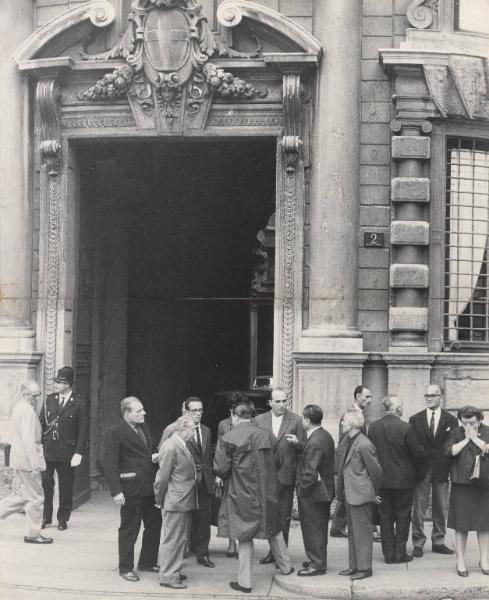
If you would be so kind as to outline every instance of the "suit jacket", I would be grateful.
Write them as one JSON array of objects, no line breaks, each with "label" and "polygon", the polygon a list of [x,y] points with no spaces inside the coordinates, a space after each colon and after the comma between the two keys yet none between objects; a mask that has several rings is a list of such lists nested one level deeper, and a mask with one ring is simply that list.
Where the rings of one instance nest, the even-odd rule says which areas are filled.
[{"label": "suit jacket", "polygon": [[449,461],[444,454],[444,446],[448,438],[449,432],[458,427],[458,422],[456,418],[447,411],[442,409],[438,426],[433,440],[430,433],[425,409],[410,417],[409,422],[413,428],[413,432],[420,447],[419,455],[423,457],[419,459],[415,462],[415,466],[417,479],[423,479],[430,471],[435,480],[440,481],[447,481],[449,472]]},{"label": "suit jacket", "polygon": [[159,467],[154,484],[155,502],[165,510],[173,512],[186,512],[195,510],[198,506],[196,480],[197,476],[196,467],[192,456],[188,448],[184,448],[176,436],[172,435],[169,439],[165,440],[159,451]]},{"label": "suit jacket", "polygon": [[[126,497],[143,496],[153,496],[154,467],[151,458],[153,447],[153,442],[150,431],[144,422],[141,427],[146,437],[148,444],[144,443],[136,432],[123,419],[117,424],[112,426],[106,431],[102,443],[100,461],[111,495],[115,496],[122,491]],[[122,478],[121,474],[128,474]]]},{"label": "suit jacket", "polygon": [[224,419],[219,422],[218,427],[217,438],[218,440],[229,431],[232,429],[233,425],[232,417],[231,416]]},{"label": "suit jacket", "polygon": [[413,428],[394,414],[388,414],[369,426],[368,436],[376,448],[379,461],[383,471],[383,488],[394,489],[409,489],[414,487],[415,479],[414,461],[418,448],[413,438],[409,433]]},{"label": "suit jacket", "polygon": [[197,443],[193,437],[187,442],[187,446],[194,460],[197,472],[197,480],[199,487],[202,483],[209,494],[213,494],[215,478],[213,473],[212,462],[212,451],[211,430],[206,426],[201,424],[202,449],[201,453],[198,448]]},{"label": "suit jacket", "polygon": [[[465,438],[465,431],[462,426],[450,430],[444,449],[444,452],[449,461],[451,479],[453,483],[473,485],[469,477],[474,463],[475,457],[482,452],[476,445],[471,442],[466,446],[462,450],[457,456],[452,456],[452,449],[453,445],[458,443]],[[489,443],[489,427],[481,424],[479,431],[480,439],[486,443]]]},{"label": "suit jacket", "polygon": [[374,503],[380,492],[382,481],[382,468],[378,460],[374,445],[363,433],[359,433],[354,440],[348,452],[346,453],[347,444],[342,444],[337,485],[337,495],[339,500],[344,501],[351,505],[361,505],[367,503]]},{"label": "suit jacket", "polygon": [[[298,438],[301,446],[305,442],[306,438],[305,432],[302,426],[302,420],[300,416],[288,410],[286,410],[283,416],[282,422],[276,439],[275,451],[275,455],[277,467],[277,477],[279,484],[291,486],[295,485],[297,469],[297,455],[296,448],[288,442],[285,436],[288,434],[295,434]],[[272,413],[269,411],[255,417],[255,421],[258,426],[273,433],[272,428]]]},{"label": "suit jacket", "polygon": [[83,454],[87,448],[88,428],[88,417],[84,399],[73,392],[60,411],[59,406],[59,394],[51,394],[47,397],[45,403],[40,412],[40,420],[43,432],[42,440],[46,460],[57,462],[70,462],[74,453]]},{"label": "suit jacket", "polygon": [[299,458],[297,470],[297,492],[298,496],[311,496],[315,502],[331,502],[335,495],[334,472],[334,442],[332,437],[326,430],[321,427],[313,432],[304,444]]},{"label": "suit jacket", "polygon": [[10,425],[11,429],[11,442],[10,465],[13,469],[27,471],[31,471],[37,469],[43,471],[46,467],[41,441],[42,432],[40,423],[37,415],[32,405],[26,399],[21,399],[14,406],[11,415]]}]

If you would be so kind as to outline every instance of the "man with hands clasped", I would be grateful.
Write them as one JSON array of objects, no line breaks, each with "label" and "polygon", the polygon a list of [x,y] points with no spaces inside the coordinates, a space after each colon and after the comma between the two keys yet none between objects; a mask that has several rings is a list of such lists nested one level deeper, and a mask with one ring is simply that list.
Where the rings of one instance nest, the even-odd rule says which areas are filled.
[{"label": "man with hands clasped", "polygon": [[122,420],[108,429],[103,440],[101,456],[101,463],[113,501],[120,507],[120,525],[118,533],[119,557],[119,572],[122,578],[128,581],[135,582],[140,579],[134,571],[134,547],[143,521],[144,527],[142,545],[138,563],[138,570],[158,572],[157,562],[161,525],[161,511],[156,507],[153,487],[155,471],[153,464],[158,462],[158,453],[152,453],[153,441],[149,429],[145,423],[145,411],[139,399],[135,397],[129,397],[122,400],[121,405]]},{"label": "man with hands clasped", "polygon": [[82,397],[73,392],[74,373],[71,367],[66,366],[59,369],[54,381],[54,393],[47,397],[39,417],[42,428],[42,440],[47,469],[42,474],[42,484],[44,492],[44,510],[42,528],[52,523],[54,485],[54,472],[57,471],[59,491],[59,507],[57,512],[58,530],[66,530],[72,510],[75,470],[81,463],[83,453],[86,449],[88,432],[88,419],[85,403]]}]

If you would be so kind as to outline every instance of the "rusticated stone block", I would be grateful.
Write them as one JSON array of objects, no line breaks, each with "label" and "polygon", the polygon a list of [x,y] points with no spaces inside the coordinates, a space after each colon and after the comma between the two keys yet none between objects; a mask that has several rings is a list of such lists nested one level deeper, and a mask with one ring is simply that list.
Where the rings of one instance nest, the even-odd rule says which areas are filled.
[{"label": "rusticated stone block", "polygon": [[389,311],[389,327],[390,331],[427,331],[428,327],[428,312],[427,308],[401,307],[391,307]]},{"label": "rusticated stone block", "polygon": [[428,266],[419,264],[393,264],[390,268],[390,286],[393,288],[427,288],[429,284],[429,271]]},{"label": "rusticated stone block", "polygon": [[391,243],[394,245],[429,245],[429,223],[422,221],[393,221],[391,224]]},{"label": "rusticated stone block", "polygon": [[431,141],[429,137],[425,136],[392,136],[392,157],[395,159],[407,159],[412,158],[417,159],[430,159],[430,145]]},{"label": "rusticated stone block", "polygon": [[429,198],[430,182],[428,178],[421,178],[400,177],[396,178],[393,178],[391,182],[391,198],[393,202],[429,202]]}]

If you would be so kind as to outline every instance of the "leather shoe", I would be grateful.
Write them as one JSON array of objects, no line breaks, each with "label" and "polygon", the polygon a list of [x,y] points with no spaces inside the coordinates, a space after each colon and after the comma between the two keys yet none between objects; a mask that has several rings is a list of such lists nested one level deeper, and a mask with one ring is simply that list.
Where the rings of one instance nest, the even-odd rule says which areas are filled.
[{"label": "leather shoe", "polygon": [[303,577],[316,576],[323,575],[327,572],[326,571],[325,569],[315,569],[309,566],[309,567],[302,569],[298,571],[297,575]]},{"label": "leather shoe", "polygon": [[129,571],[125,573],[120,573],[120,576],[127,581],[134,582],[138,582],[139,580],[139,578],[137,574],[133,571]]},{"label": "leather shoe", "polygon": [[51,520],[43,519],[42,522],[41,528],[43,529],[47,527],[47,526],[52,524],[52,522]]},{"label": "leather shoe", "polygon": [[311,562],[306,560],[307,561],[303,561],[302,565],[304,568],[308,568],[310,566]]},{"label": "leather shoe", "polygon": [[397,562],[396,559],[395,559],[391,557],[385,557],[384,560],[385,563],[388,564],[393,564]]},{"label": "leather shoe", "polygon": [[179,576],[179,580],[180,582],[184,581],[188,579],[187,575],[180,573]]},{"label": "leather shoe", "polygon": [[215,564],[210,560],[208,556],[203,556],[203,557],[197,560],[197,563],[209,568],[214,568],[215,566]]},{"label": "leather shoe", "polygon": [[226,557],[231,558],[238,558],[238,552],[236,552],[226,551]]},{"label": "leather shoe", "polygon": [[418,558],[423,557],[424,552],[422,547],[414,547],[413,550],[413,557],[414,557]]},{"label": "leather shoe", "polygon": [[373,572],[371,568],[367,570],[361,571],[360,570],[350,576],[351,581],[352,580],[359,580],[367,578],[372,576]]},{"label": "leather shoe", "polygon": [[179,581],[180,582],[170,583],[161,583],[159,584],[160,586],[169,588],[174,589],[187,589],[187,585]]},{"label": "leather shoe", "polygon": [[58,525],[57,529],[61,531],[65,530],[68,528],[67,523],[66,521],[62,520],[61,519],[58,523]]},{"label": "leather shoe", "polygon": [[339,572],[338,574],[342,576],[350,576],[356,573],[357,571],[356,569],[350,568],[348,569],[346,569]]},{"label": "leather shoe", "polygon": [[250,587],[244,587],[238,584],[240,583],[237,582],[230,582],[229,584],[232,589],[245,593],[250,593],[252,588]]},{"label": "leather shoe", "polygon": [[159,568],[157,565],[141,566],[138,565],[138,570],[144,572],[159,572]]},{"label": "leather shoe", "polygon": [[396,557],[395,561],[393,561],[397,564],[405,563],[410,562],[413,560],[413,556],[406,553],[406,554],[400,557]]},{"label": "leather shoe", "polygon": [[290,575],[295,571],[294,567],[291,567],[289,571],[287,573],[283,573],[279,570],[277,568],[277,574],[283,575],[286,576]]},{"label": "leather shoe", "polygon": [[330,533],[330,537],[344,538],[348,538],[348,535],[346,531],[340,530],[331,530]]},{"label": "leather shoe", "polygon": [[26,543],[39,544],[51,544],[54,540],[51,538],[41,536],[37,537],[33,537],[25,536],[24,538],[24,542]]},{"label": "leather shoe", "polygon": [[481,566],[481,572],[485,575],[489,575],[489,569],[483,569]]},{"label": "leather shoe", "polygon": [[443,544],[439,545],[433,545],[432,548],[432,552],[447,555],[453,555],[454,551]]},{"label": "leather shoe", "polygon": [[457,574],[462,577],[468,577],[469,573],[468,570],[461,570],[457,569]]},{"label": "leather shoe", "polygon": [[271,553],[268,553],[265,557],[259,560],[259,564],[271,564],[276,562],[275,559]]}]

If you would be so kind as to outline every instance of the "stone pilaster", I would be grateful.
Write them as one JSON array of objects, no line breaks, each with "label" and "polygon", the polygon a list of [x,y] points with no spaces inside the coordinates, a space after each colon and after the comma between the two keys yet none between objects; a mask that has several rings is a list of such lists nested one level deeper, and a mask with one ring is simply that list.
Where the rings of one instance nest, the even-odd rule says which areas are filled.
[{"label": "stone pilaster", "polygon": [[393,219],[391,223],[391,241],[392,249],[390,273],[390,282],[392,302],[389,313],[390,342],[392,347],[425,347],[428,324],[427,293],[429,285],[428,251],[429,241],[429,217],[428,213],[429,193],[429,179],[426,175],[425,166],[430,157],[430,134],[432,127],[430,122],[417,119],[398,120],[392,122],[391,127],[394,134],[392,138],[392,158],[397,164],[397,176],[392,179],[391,190],[391,198],[393,210]]}]

